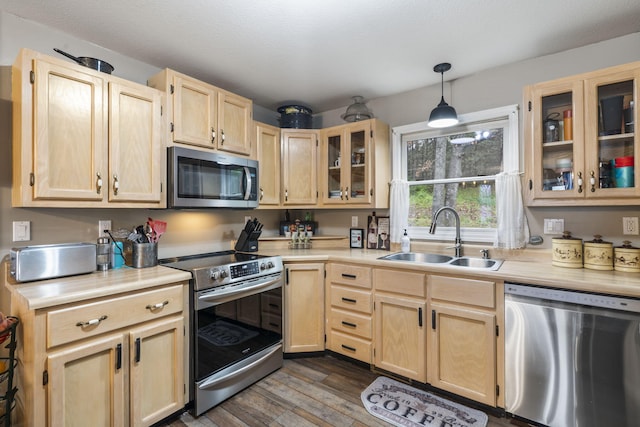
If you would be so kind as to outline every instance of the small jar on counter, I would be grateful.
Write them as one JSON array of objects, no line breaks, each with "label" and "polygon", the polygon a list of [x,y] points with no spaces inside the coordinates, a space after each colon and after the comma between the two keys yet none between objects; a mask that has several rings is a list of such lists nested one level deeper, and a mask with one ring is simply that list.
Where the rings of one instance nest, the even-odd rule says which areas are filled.
[{"label": "small jar on counter", "polygon": [[640,248],[636,248],[632,246],[630,241],[624,240],[622,246],[614,248],[614,270],[626,272],[640,272]]},{"label": "small jar on counter", "polygon": [[600,235],[594,235],[594,240],[584,242],[584,267],[588,269],[601,270],[613,270],[613,243],[603,241]]},{"label": "small jar on counter", "polygon": [[96,267],[98,271],[105,271],[111,268],[111,248],[110,239],[107,237],[101,237],[97,239],[96,252]]},{"label": "small jar on counter", "polygon": [[552,265],[567,268],[583,268],[583,254],[582,239],[572,238],[570,231],[564,231],[562,237],[552,238]]}]

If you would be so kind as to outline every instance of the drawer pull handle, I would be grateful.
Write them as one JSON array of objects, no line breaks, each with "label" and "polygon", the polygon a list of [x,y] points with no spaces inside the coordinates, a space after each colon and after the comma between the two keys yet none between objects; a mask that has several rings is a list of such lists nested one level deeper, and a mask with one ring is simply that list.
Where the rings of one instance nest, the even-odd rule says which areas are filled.
[{"label": "drawer pull handle", "polygon": [[77,321],[76,326],[81,327],[85,327],[95,325],[97,325],[102,322],[102,321],[107,319],[107,315],[104,315],[99,318],[90,320],[85,322],[78,322]]},{"label": "drawer pull handle", "polygon": [[344,278],[352,279],[356,279],[357,277],[357,276],[353,274],[349,274],[343,273],[340,275]]},{"label": "drawer pull handle", "polygon": [[357,300],[349,298],[342,297],[342,301],[344,302],[351,303],[357,303]]},{"label": "drawer pull handle", "polygon": [[356,352],[356,349],[352,347],[342,344],[341,347],[346,350],[353,351],[351,352]]},{"label": "drawer pull handle", "polygon": [[146,306],[146,309],[153,311],[154,310],[160,309],[169,304],[169,301],[164,301],[164,302],[151,305],[151,304]]},{"label": "drawer pull handle", "polygon": [[275,328],[279,328],[280,326],[280,324],[270,322],[269,325]]},{"label": "drawer pull handle", "polygon": [[270,306],[268,307],[277,308],[281,307],[277,304],[271,303],[267,304]]},{"label": "drawer pull handle", "polygon": [[349,327],[356,328],[357,326],[356,324],[344,321],[341,321],[342,325]]}]

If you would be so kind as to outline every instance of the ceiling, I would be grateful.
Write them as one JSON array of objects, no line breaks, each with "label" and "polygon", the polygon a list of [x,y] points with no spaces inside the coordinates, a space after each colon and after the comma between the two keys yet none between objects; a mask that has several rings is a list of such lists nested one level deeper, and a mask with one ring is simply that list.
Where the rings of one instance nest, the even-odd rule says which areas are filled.
[{"label": "ceiling", "polygon": [[[469,75],[501,65],[562,51],[640,31],[640,0],[537,0],[533,1],[487,0],[147,0],[0,0],[0,10],[61,30],[71,35],[160,68],[169,67],[253,99],[255,103],[269,109],[293,102],[308,106],[317,113],[348,105],[352,95],[362,95],[368,100],[439,83],[440,75],[432,71],[435,64],[449,61],[453,68],[443,76],[446,81]],[[89,52],[69,52],[78,56],[94,56]]]}]

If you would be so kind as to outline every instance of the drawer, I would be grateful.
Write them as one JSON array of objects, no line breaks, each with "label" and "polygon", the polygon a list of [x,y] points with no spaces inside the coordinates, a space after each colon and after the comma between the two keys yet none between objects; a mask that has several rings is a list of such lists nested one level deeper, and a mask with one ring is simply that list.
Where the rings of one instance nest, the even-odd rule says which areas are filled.
[{"label": "drawer", "polygon": [[372,363],[372,350],[371,342],[363,339],[351,336],[335,331],[330,331],[330,350],[361,361],[367,363]]},{"label": "drawer", "polygon": [[370,291],[363,291],[335,285],[331,285],[331,305],[334,307],[350,310],[360,311],[361,312],[370,314],[372,313],[373,299]]},{"label": "drawer", "polygon": [[277,333],[282,334],[282,316],[277,314],[269,313],[262,313],[261,327],[266,330],[272,331]]},{"label": "drawer", "polygon": [[371,316],[364,315],[332,308],[330,315],[330,327],[331,329],[351,334],[368,339],[372,339],[372,320]]},{"label": "drawer", "polygon": [[176,285],[170,287],[142,292],[114,298],[76,305],[61,309],[49,311],[46,316],[47,320],[47,344],[48,348],[112,331],[169,315],[182,312],[183,308],[183,285]]},{"label": "drawer", "polygon": [[374,287],[376,291],[381,291],[397,293],[418,297],[426,297],[426,287],[425,274],[421,273],[397,270],[375,269],[373,276]]},{"label": "drawer", "polygon": [[332,263],[330,266],[330,282],[335,283],[366,288],[371,290],[371,269],[368,267],[349,265],[336,263]]},{"label": "drawer", "polygon": [[488,308],[496,308],[495,289],[495,282],[491,281],[463,278],[432,275],[429,279],[429,285],[432,299],[442,300]]}]

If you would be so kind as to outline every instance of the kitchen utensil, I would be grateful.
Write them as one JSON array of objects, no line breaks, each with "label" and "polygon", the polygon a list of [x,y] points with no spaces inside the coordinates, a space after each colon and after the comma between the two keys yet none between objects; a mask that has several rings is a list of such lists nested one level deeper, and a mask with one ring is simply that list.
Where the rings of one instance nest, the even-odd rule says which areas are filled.
[{"label": "kitchen utensil", "polygon": [[79,64],[87,67],[93,69],[109,74],[114,70],[114,67],[110,64],[102,60],[94,58],[88,57],[76,57],[59,49],[55,48],[53,50],[73,60]]},{"label": "kitchen utensil", "polygon": [[165,233],[167,224],[166,222],[158,220],[154,220],[149,217],[147,223],[151,230],[151,237],[149,240],[156,243],[158,242],[160,237]]}]

